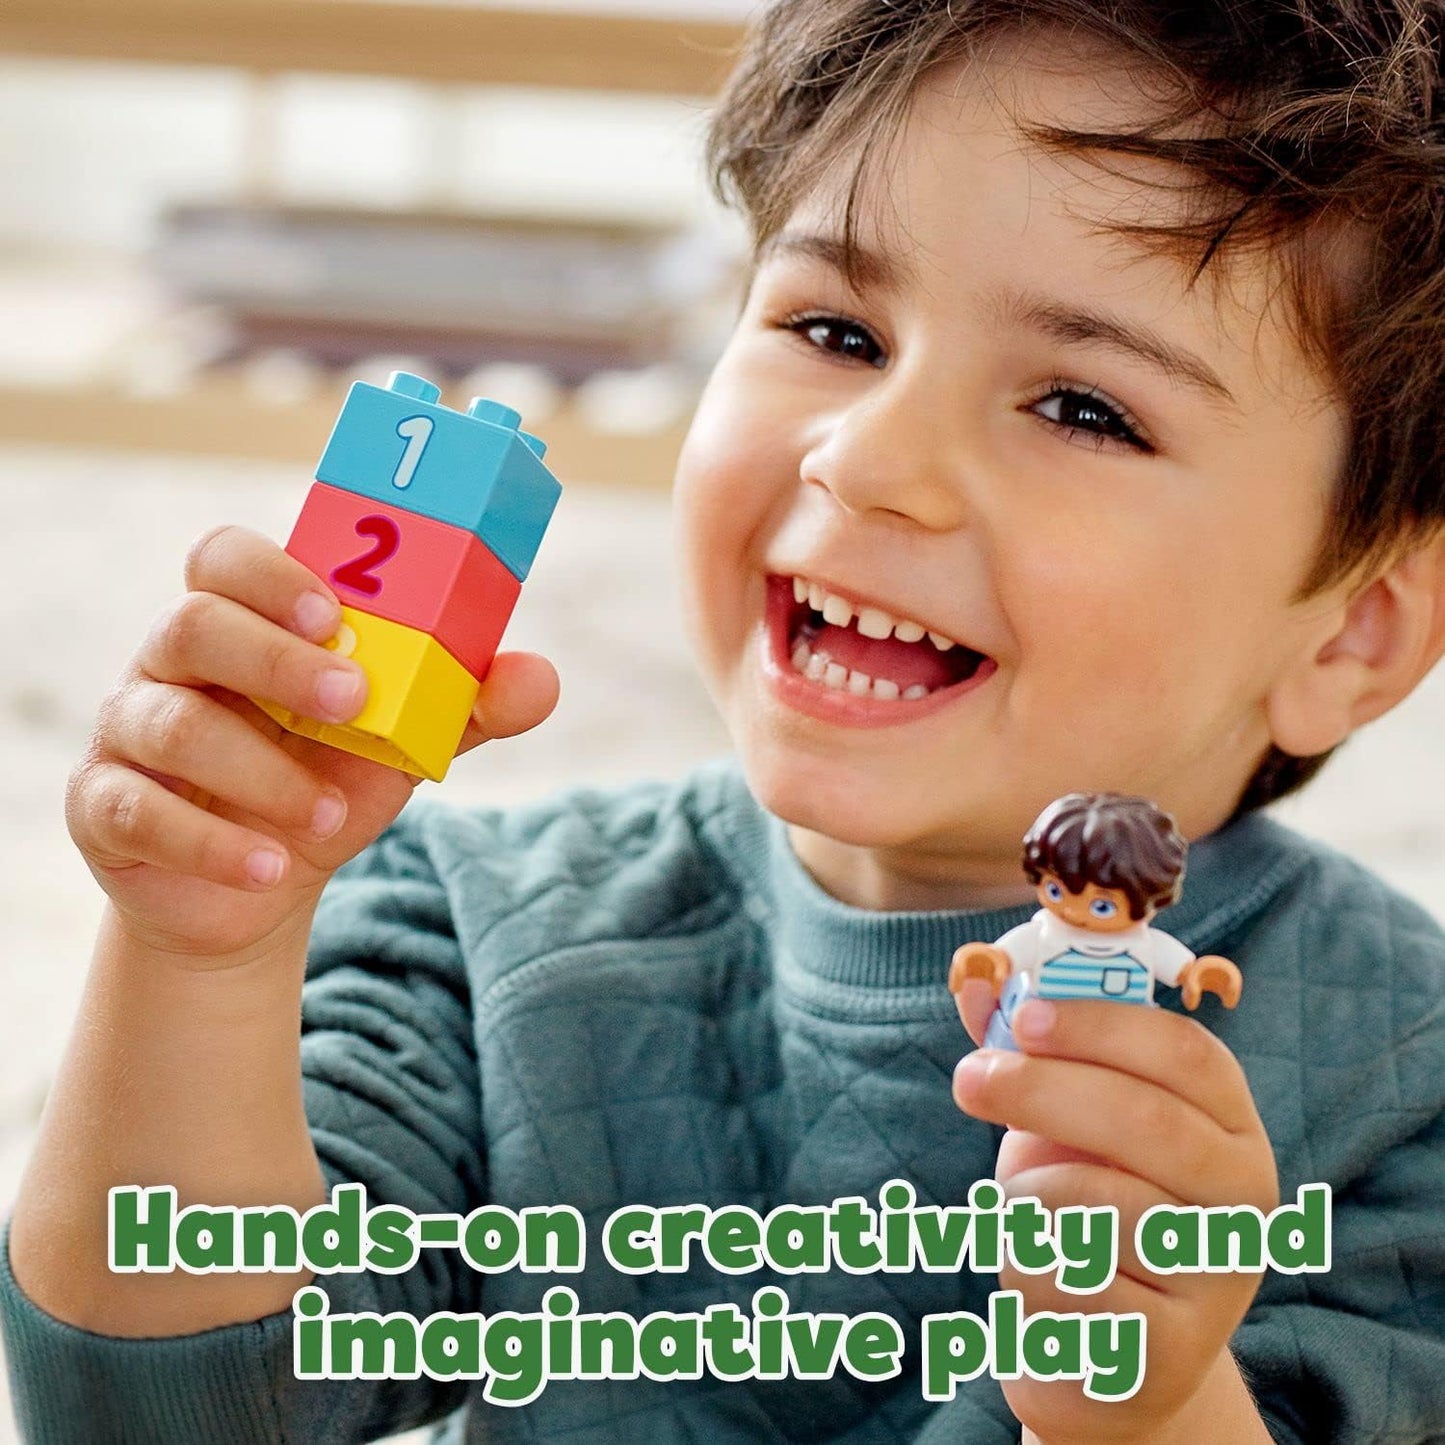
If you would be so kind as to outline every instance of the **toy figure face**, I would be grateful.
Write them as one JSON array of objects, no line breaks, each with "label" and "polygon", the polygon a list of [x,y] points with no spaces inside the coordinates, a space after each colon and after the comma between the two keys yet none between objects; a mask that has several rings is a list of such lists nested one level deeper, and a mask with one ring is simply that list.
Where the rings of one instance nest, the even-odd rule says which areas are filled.
[{"label": "toy figure face", "polygon": [[1147,909],[1144,919],[1135,919],[1131,914],[1128,896],[1123,890],[1106,888],[1089,882],[1080,893],[1070,892],[1060,879],[1046,872],[1038,885],[1037,896],[1042,906],[1061,920],[1075,927],[1103,933],[1121,932],[1147,922],[1153,911]]},{"label": "toy figure face", "polygon": [[1095,128],[1139,120],[1139,85],[1104,56],[1074,74],[1045,66],[1023,46],[925,82],[885,169],[863,193],[859,239],[868,259],[855,286],[838,265],[840,177],[806,199],[760,262],[744,311],[704,395],[678,467],[675,513],[685,615],[698,660],[760,802],[789,822],[799,858],[833,894],[866,907],[972,906],[1019,897],[1018,840],[1045,801],[1078,788],[1152,796],[1192,837],[1223,822],[1271,741],[1267,704],[1287,664],[1306,650],[1318,607],[1295,600],[1313,558],[1344,444],[1344,420],[1302,358],[1265,259],[1241,254],[1191,287],[1186,265],[1104,230],[1100,222],[1174,216],[1163,191],[1033,147],[1013,117]]}]

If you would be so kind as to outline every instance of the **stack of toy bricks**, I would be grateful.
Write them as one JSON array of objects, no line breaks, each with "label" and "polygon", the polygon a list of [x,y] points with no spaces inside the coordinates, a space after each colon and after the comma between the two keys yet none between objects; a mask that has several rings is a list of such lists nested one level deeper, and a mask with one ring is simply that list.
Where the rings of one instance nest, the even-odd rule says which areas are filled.
[{"label": "stack of toy bricks", "polygon": [[258,698],[258,706],[290,730],[431,780],[444,778],[561,492],[543,461],[545,444],[519,429],[520,416],[505,405],[478,397],[464,414],[439,404],[440,389],[422,378],[398,371],[385,389],[358,382],[350,390],[286,550],[328,583],[342,604],[342,628],[329,646],[361,664],[370,688],[364,710],[347,726],[319,722]]}]

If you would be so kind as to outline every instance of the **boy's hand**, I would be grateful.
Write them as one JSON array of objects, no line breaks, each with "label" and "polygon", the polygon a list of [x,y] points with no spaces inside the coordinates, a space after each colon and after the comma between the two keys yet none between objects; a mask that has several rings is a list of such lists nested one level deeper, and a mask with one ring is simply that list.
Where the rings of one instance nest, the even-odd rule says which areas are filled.
[{"label": "boy's hand", "polygon": [[[366,698],[362,669],[323,647],[341,620],[336,598],[316,576],[270,539],[237,527],[221,527],[197,539],[185,562],[186,593],[162,614],[102,707],[86,751],[70,777],[65,810],[71,836],[109,897],[123,928],[140,941],[202,967],[237,961],[288,923],[305,916],[333,871],[376,838],[399,813],[417,779],[284,730],[247,699],[262,696],[305,715],[344,723],[358,714]],[[552,712],[559,691],[554,668],[536,654],[499,654],[480,692],[460,750],[532,728]]]},{"label": "boy's hand", "polygon": [[[1226,1350],[1259,1285],[1259,1274],[1152,1274],[1141,1264],[1132,1245],[1138,1220],[1152,1205],[1252,1205],[1266,1213],[1279,1203],[1274,1156],[1239,1063],[1223,1044],[1199,1024],[1161,1009],[1082,1001],[1055,1004],[1034,998],[1021,1005],[1012,1024],[1021,1053],[981,1049],[962,1058],[954,1076],[954,1101],[972,1116],[1007,1126],[995,1173],[1009,1196],[1036,1196],[1045,1208],[1113,1205],[1119,1210],[1119,1269],[1109,1288],[1091,1296],[1070,1295],[1057,1288],[1054,1275],[1025,1275],[1005,1267],[999,1287],[1022,1291],[1025,1312],[1143,1313],[1147,1318],[1147,1372],[1139,1392],[1125,1403],[1092,1401],[1076,1381],[1004,1381],[1003,1390],[1019,1420],[1042,1441],[1267,1440]],[[958,998],[959,1013],[976,1041],[987,1018],[985,987],[974,982]]]}]

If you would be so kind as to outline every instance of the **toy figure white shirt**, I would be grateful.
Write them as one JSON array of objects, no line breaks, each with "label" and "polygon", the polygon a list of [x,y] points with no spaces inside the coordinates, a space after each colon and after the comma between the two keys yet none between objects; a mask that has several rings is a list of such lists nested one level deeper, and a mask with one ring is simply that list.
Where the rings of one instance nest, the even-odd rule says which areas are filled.
[{"label": "toy figure white shirt", "polygon": [[1098,998],[1137,1004],[1151,1004],[1155,979],[1176,987],[1181,972],[1196,956],[1174,937],[1141,921],[1136,927],[1114,932],[1087,930],[1070,924],[1042,908],[1029,921],[1009,931],[996,943],[1010,958],[1012,974],[1027,976],[1030,992],[1051,999]]}]

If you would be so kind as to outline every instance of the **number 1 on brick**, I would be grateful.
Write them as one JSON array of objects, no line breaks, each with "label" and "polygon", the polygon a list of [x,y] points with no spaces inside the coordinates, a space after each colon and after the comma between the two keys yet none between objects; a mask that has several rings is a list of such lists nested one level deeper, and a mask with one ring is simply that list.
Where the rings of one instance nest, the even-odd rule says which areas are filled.
[{"label": "number 1 on brick", "polygon": [[424,416],[414,416],[404,420],[397,425],[397,434],[407,440],[407,445],[392,479],[392,486],[403,490],[410,485],[434,427],[433,420]]}]

